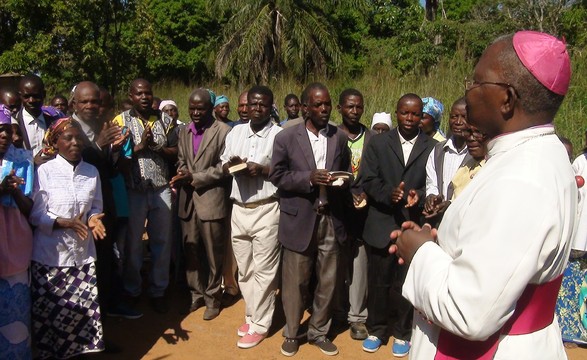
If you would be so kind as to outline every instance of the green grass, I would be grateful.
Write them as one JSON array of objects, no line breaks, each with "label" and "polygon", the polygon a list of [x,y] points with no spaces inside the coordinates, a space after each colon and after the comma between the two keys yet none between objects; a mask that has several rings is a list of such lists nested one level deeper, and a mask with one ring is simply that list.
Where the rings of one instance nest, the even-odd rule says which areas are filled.
[{"label": "green grass", "polygon": [[[370,125],[373,114],[377,112],[393,112],[398,98],[409,92],[416,93],[422,97],[431,96],[441,100],[445,107],[441,128],[446,129],[450,107],[455,100],[464,95],[464,79],[472,73],[473,64],[456,58],[449,62],[441,64],[424,76],[408,75],[398,77],[393,70],[383,67],[368,69],[365,75],[355,78],[311,79],[306,82],[321,81],[329,88],[334,105],[338,103],[338,94],[347,87],[354,87],[363,93],[365,101],[365,110],[361,121],[366,125]],[[576,155],[584,148],[584,133],[587,128],[587,53],[575,53],[573,57],[573,75],[570,89],[555,120],[557,132],[561,135],[569,138],[574,145]],[[229,117],[234,120],[237,116],[236,105],[239,94],[251,86],[230,87],[218,82],[199,85],[186,86],[178,82],[161,82],[154,86],[155,94],[163,99],[173,99],[177,102],[180,112],[180,120],[189,121],[187,110],[189,96],[192,90],[200,86],[213,89],[217,95],[223,94],[229,97],[231,108]],[[285,117],[283,106],[283,99],[290,92],[300,95],[305,85],[291,78],[279,78],[268,84],[274,93],[275,102],[279,109],[281,117]],[[340,114],[333,108],[332,121],[340,122]]]}]

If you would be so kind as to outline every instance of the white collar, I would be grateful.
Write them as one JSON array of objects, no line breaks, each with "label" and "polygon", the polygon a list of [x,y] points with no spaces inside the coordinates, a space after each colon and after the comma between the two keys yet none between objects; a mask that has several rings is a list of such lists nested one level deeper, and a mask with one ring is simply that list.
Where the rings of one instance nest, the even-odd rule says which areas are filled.
[{"label": "white collar", "polygon": [[251,124],[250,120],[247,124],[248,126],[247,137],[251,137],[256,136],[260,137],[265,138],[269,135],[270,130],[274,125],[273,123],[270,119],[267,124],[259,131],[255,133],[251,128]]},{"label": "white collar", "polygon": [[553,124],[547,124],[528,128],[520,131],[502,134],[490,140],[487,144],[488,152],[486,158],[488,159],[502,152],[506,152],[524,143],[539,137],[548,136],[552,135],[556,136]]}]

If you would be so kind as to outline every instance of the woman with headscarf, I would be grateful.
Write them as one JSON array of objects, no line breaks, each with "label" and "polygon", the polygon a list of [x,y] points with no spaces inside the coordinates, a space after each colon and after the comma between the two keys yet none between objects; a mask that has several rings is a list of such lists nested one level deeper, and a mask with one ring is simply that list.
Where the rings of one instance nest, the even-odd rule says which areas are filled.
[{"label": "woman with headscarf", "polygon": [[391,114],[383,112],[379,113],[375,113],[372,120],[371,129],[378,134],[380,134],[391,130],[392,126]]},{"label": "woman with headscarf", "polygon": [[0,105],[0,359],[28,359],[32,358],[30,344],[30,294],[28,270],[32,251],[33,235],[27,219],[32,207],[31,195],[34,169],[31,151],[15,148],[12,144],[12,130],[10,112],[4,105]]},{"label": "woman with headscarf", "polygon": [[439,142],[447,140],[440,128],[441,119],[444,108],[443,104],[438,100],[431,97],[426,97],[422,98],[423,106],[423,112],[420,124],[420,129],[429,136],[435,140]]},{"label": "woman with headscarf", "polygon": [[99,174],[96,168],[82,160],[82,152],[84,144],[83,132],[79,124],[71,118],[62,118],[51,124],[45,136],[45,154],[56,157],[38,167],[34,190],[34,203],[30,218],[31,224],[35,226],[31,269],[32,307],[32,324],[36,348],[41,359],[52,358],[63,359],[85,353],[102,351],[104,347],[96,278],[94,238],[101,239],[105,236],[105,229],[102,223],[102,198]]}]

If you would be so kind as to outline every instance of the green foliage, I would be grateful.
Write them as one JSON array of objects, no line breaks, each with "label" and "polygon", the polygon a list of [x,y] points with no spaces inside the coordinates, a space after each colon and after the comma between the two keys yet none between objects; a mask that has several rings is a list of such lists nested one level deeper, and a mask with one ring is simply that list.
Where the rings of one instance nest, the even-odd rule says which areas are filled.
[{"label": "green foliage", "polygon": [[345,10],[354,8],[360,11],[364,3],[358,0],[337,1],[333,0],[320,2],[305,0],[230,0],[216,1],[218,10],[227,13],[234,11],[223,29],[223,40],[216,59],[215,71],[218,77],[225,77],[242,82],[267,82],[270,78],[284,75],[290,73],[298,78],[305,79],[313,74],[327,75],[329,69],[337,69],[341,62],[342,53],[337,33],[326,15],[338,9]]},{"label": "green foliage", "polygon": [[418,0],[220,0],[212,2],[191,0],[3,0],[0,7],[0,72],[37,72],[44,78],[50,93],[65,92],[80,80],[92,80],[116,92],[125,91],[129,82],[139,76],[154,81],[193,83],[207,82],[216,75],[221,83],[240,87],[257,82],[274,83],[293,79],[298,90],[311,79],[354,79],[371,78],[384,72],[394,79],[431,76],[454,63],[473,64],[489,43],[498,36],[521,29],[541,29],[565,37],[573,54],[581,54],[587,47],[587,1],[477,0],[440,1],[434,22],[425,20],[425,12]]},{"label": "green foliage", "polygon": [[[147,67],[155,78],[182,78],[186,81],[191,80],[201,80],[207,78],[210,74],[207,64],[207,57],[214,49],[213,45],[217,42],[221,19],[215,19],[208,13],[204,2],[187,0],[168,1],[162,0],[148,0],[148,12],[152,15],[154,43],[157,50],[157,56],[148,56]],[[184,76],[189,73],[189,77]]]}]

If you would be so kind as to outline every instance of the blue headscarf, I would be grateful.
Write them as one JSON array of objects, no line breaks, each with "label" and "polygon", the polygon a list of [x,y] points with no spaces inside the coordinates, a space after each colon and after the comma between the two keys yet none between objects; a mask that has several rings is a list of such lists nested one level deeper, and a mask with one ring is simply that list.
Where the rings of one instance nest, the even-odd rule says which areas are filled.
[{"label": "blue headscarf", "polygon": [[212,105],[213,105],[214,108],[216,100],[216,95],[214,91],[209,89],[206,89],[208,92],[210,96],[210,100]]},{"label": "blue headscarf", "polygon": [[423,103],[423,113],[429,114],[434,120],[434,125],[437,130],[440,126],[440,122],[444,108],[443,104],[438,100],[431,97],[426,97],[422,99]]},{"label": "blue headscarf", "polygon": [[215,107],[221,104],[225,103],[229,103],[229,102],[228,98],[224,95],[221,95],[217,97],[214,103],[214,107]]}]

